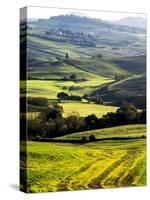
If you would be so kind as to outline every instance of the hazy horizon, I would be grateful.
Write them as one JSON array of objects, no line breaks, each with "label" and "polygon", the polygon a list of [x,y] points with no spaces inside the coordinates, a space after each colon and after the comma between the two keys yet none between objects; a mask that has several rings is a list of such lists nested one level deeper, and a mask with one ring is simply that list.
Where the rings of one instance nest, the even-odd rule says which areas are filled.
[{"label": "hazy horizon", "polygon": [[47,19],[53,16],[65,15],[69,15],[73,14],[75,15],[88,17],[93,18],[95,18],[103,20],[112,21],[116,21],[126,17],[139,17],[146,18],[146,14],[140,13],[133,13],[121,12],[115,11],[117,12],[111,11],[103,11],[87,10],[73,9],[59,8],[41,7],[28,7],[27,10],[27,18],[30,19],[38,19],[40,18]]}]

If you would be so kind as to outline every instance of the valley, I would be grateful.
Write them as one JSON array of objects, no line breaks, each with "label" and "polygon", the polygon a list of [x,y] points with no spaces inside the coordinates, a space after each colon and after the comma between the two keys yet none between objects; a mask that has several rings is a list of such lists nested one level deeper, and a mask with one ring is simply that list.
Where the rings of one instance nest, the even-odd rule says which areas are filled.
[{"label": "valley", "polygon": [[[23,155],[21,162],[21,189],[31,193],[38,192],[45,192],[88,189],[140,186],[146,185],[146,70],[146,30],[141,28],[132,27],[115,24],[111,22],[93,18],[83,17],[75,15],[59,15],[45,19],[29,20],[27,24],[21,23],[21,47],[27,46],[27,50],[21,50],[21,59],[26,58],[26,63],[27,71],[22,71],[20,85],[20,99],[26,103],[27,109],[21,113],[21,122],[27,124],[27,136],[23,129],[21,133],[21,155]],[[28,184],[25,186],[25,178]],[[24,29],[27,28],[26,35]]]}]

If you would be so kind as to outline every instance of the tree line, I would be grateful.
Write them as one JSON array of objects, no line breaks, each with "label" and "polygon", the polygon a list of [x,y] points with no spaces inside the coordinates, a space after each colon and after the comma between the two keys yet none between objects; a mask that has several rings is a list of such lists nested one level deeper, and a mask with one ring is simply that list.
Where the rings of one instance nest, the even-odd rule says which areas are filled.
[{"label": "tree line", "polygon": [[[33,140],[39,138],[52,138],[57,137],[76,132],[105,128],[122,125],[133,124],[145,124],[146,122],[146,110],[138,111],[138,110],[133,104],[124,102],[121,107],[117,109],[116,113],[110,112],[106,114],[101,117],[98,117],[94,114],[89,115],[85,117],[80,116],[78,113],[73,113],[69,116],[67,117],[63,117],[63,107],[56,103],[52,104],[49,106],[36,117],[31,119],[27,119],[26,118],[26,115],[21,115],[21,119],[22,123],[26,123],[26,120],[27,120],[27,129],[28,135],[27,135],[29,140]],[[21,134],[21,139],[25,139],[25,134]]]}]

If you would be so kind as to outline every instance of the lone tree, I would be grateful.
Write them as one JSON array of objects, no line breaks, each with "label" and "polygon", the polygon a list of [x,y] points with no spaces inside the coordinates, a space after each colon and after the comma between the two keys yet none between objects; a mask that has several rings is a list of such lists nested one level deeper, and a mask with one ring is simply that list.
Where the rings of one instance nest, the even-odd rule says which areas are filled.
[{"label": "lone tree", "polygon": [[68,60],[69,56],[67,52],[66,55],[66,60]]}]

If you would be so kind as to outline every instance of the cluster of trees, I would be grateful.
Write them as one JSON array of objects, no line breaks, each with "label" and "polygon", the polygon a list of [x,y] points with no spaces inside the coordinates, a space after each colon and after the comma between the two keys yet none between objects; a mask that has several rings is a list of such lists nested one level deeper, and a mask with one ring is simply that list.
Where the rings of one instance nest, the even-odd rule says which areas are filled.
[{"label": "cluster of trees", "polygon": [[[93,114],[85,117],[81,117],[79,114],[75,113],[65,118],[63,116],[63,109],[60,105],[56,104],[54,104],[50,106],[44,111],[39,114],[40,115],[33,119],[28,119],[27,123],[28,125],[28,139],[36,139],[37,137],[46,138],[50,138],[57,137],[68,134],[82,131],[98,129],[108,127],[130,124],[142,123],[146,123],[146,111],[144,110],[139,112],[133,104],[125,103],[114,113],[110,112],[100,118]],[[22,120],[26,120],[23,118],[22,116]]]},{"label": "cluster of trees", "polygon": [[58,29],[51,29],[46,31],[42,34],[36,33],[29,33],[29,35],[35,36],[41,38],[47,39],[52,41],[61,42],[65,42],[81,46],[90,47],[95,47],[96,45],[96,38],[91,34],[90,33],[86,34],[82,32],[76,32],[68,30]]},{"label": "cluster of trees", "polygon": [[[77,132],[81,130],[84,130],[85,124],[84,118],[79,116],[77,113],[75,113],[65,118],[63,116],[63,107],[57,104],[50,105],[47,109],[42,112],[36,117],[32,119],[31,118],[27,120],[28,128],[28,139],[34,139],[40,136],[40,137],[45,138],[49,138],[56,137],[74,132]],[[25,119],[21,119],[24,120],[25,122]]]},{"label": "cluster of trees", "polygon": [[63,92],[61,92],[57,94],[57,98],[59,98],[61,100],[68,100],[81,101],[82,99],[82,97],[75,95],[68,95],[70,94]]},{"label": "cluster of trees", "polygon": [[[67,100],[78,101],[82,101],[80,100],[85,99],[89,101],[89,102],[93,102],[97,104],[104,104],[103,98],[98,94],[92,96],[86,95],[81,96],[75,95],[69,95],[69,94],[65,92],[61,92],[57,94],[57,98],[61,100]],[[71,86],[70,90],[73,89]]]}]

